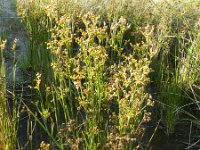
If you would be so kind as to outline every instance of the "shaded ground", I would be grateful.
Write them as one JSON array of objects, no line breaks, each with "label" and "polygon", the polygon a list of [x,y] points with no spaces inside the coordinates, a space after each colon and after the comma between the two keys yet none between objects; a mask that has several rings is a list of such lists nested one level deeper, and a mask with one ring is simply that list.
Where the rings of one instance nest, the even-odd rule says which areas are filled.
[{"label": "shaded ground", "polygon": [[199,129],[200,122],[191,118],[192,115],[197,116],[199,116],[199,111],[194,103],[194,105],[189,105],[183,109],[181,109],[179,113],[178,111],[178,116],[175,125],[174,132],[173,134],[169,134],[166,132],[167,128],[166,124],[161,118],[159,98],[154,84],[151,84],[151,90],[149,91],[152,95],[152,100],[155,101],[155,106],[149,110],[152,114],[151,121],[142,123],[141,127],[143,131],[142,135],[140,136],[138,141],[139,141],[142,146],[145,147],[148,145],[148,148],[144,150],[200,150],[200,127]]}]

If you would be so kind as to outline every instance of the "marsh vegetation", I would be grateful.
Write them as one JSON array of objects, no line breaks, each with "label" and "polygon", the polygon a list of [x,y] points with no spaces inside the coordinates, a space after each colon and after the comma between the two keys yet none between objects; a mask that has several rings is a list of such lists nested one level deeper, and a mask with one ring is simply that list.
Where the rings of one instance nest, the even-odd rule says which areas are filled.
[{"label": "marsh vegetation", "polygon": [[[150,149],[154,150],[162,148],[178,150],[185,149],[200,149],[200,78],[199,74],[200,64],[200,33],[200,2],[183,0],[168,1],[140,0],[90,0],[86,2],[81,0],[11,0],[2,2],[2,7],[1,11],[0,39],[0,149],[11,150],[17,149],[62,150],[109,150]],[[5,9],[13,10],[9,15]]]}]

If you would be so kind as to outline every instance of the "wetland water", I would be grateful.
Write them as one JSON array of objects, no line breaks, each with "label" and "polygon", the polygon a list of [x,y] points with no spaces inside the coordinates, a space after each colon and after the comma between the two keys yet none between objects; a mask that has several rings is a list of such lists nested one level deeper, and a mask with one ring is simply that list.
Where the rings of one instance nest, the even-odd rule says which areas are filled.
[{"label": "wetland water", "polygon": [[[12,50],[11,52],[11,47],[15,39],[17,40],[16,49],[16,63],[15,61],[16,69],[16,81],[18,82],[22,82],[23,80],[22,78],[23,76],[20,69],[19,70],[20,67],[22,68],[23,66],[19,66],[19,62],[25,61],[27,58],[28,46],[28,42],[25,30],[22,24],[21,23],[21,19],[17,15],[15,1],[7,0],[0,0],[0,37],[7,40],[7,44],[5,53],[6,59],[6,65],[7,71],[6,69],[7,82],[11,84],[12,80],[12,74],[13,62],[14,56]],[[21,65],[24,63],[20,63]]]}]

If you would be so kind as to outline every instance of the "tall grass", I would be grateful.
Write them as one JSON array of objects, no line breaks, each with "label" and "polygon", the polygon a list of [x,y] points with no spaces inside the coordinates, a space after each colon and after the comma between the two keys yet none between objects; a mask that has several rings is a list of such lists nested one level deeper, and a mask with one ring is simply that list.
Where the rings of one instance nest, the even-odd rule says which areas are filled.
[{"label": "tall grass", "polygon": [[[16,63],[15,40],[12,48],[14,56],[13,64],[13,95],[12,100],[13,106],[20,101],[20,105],[13,107],[11,113],[5,117],[13,117],[17,119],[23,103],[29,117],[26,124],[29,142],[27,147],[31,149],[42,148],[51,149],[55,148],[62,149],[137,149],[143,147],[137,139],[141,134],[142,124],[151,120],[151,114],[146,107],[152,106],[151,97],[156,98],[153,100],[160,103],[160,113],[155,117],[160,118],[166,126],[166,131],[168,135],[174,134],[177,121],[183,111],[189,114],[194,112],[186,112],[185,108],[191,100],[199,107],[199,83],[198,66],[199,24],[199,2],[193,3],[182,1],[177,5],[177,1],[173,2],[133,1],[129,0],[123,1],[89,1],[86,5],[82,1],[50,0],[46,1],[32,0],[25,1],[19,0],[17,4],[17,10],[22,19],[28,33],[29,43],[29,49],[28,62],[20,62],[30,64],[31,78],[31,99],[28,103],[21,98],[20,100],[15,96],[16,82]],[[3,53],[3,45],[1,49],[1,75],[2,83],[0,88],[2,89],[1,99],[6,99],[5,67]],[[7,134],[12,131],[14,135],[12,141],[6,140],[10,145],[18,143],[17,134],[19,122],[14,120],[11,130],[7,124],[2,123],[2,128],[8,128]],[[2,112],[6,112],[8,104],[2,105]],[[39,137],[37,131],[42,131],[43,135]],[[11,146],[7,149],[16,149]]]},{"label": "tall grass", "polygon": [[[0,95],[1,105],[0,109],[1,115],[1,120],[0,124],[1,130],[1,149],[7,149],[5,150],[11,149],[15,149],[17,142],[17,126],[16,128],[17,122],[17,113],[18,111],[15,106],[11,108],[8,101],[7,94],[6,74],[6,68],[4,56],[4,52],[6,44],[6,41],[4,41],[0,39],[0,45],[1,55],[0,64],[1,62],[0,69],[0,76],[1,82],[0,87],[1,91]],[[16,99],[14,97],[13,99],[13,104]],[[12,109],[14,110],[11,110]]]},{"label": "tall grass", "polygon": [[[0,82],[1,80],[0,89],[1,89],[0,96],[1,104],[2,102],[1,109],[1,129],[0,133],[1,137],[1,145],[0,143],[1,148],[5,148],[7,144],[6,142],[8,142],[9,144],[10,141],[3,140],[5,135],[4,132],[6,133],[6,130],[1,130],[7,127],[6,122],[4,122],[3,118],[5,114],[3,114],[7,112],[6,107],[6,79],[5,64],[4,55],[3,57],[4,53],[4,49],[6,44],[6,41],[2,41],[4,40],[0,39],[0,48],[1,52],[0,55],[1,53],[0,65],[1,63],[0,67],[1,71],[0,69]],[[8,114],[6,115],[7,117],[8,119]]]}]

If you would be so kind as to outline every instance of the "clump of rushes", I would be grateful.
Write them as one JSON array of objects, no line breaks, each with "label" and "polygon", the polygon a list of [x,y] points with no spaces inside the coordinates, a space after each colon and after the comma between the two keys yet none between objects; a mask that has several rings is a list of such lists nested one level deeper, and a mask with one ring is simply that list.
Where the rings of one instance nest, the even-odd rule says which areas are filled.
[{"label": "clump of rushes", "polygon": [[[105,22],[101,24],[101,17],[98,16],[91,12],[84,15],[80,15],[75,18],[67,16],[62,16],[55,27],[52,31],[52,37],[47,46],[52,53],[52,64],[55,80],[54,87],[56,99],[54,99],[54,106],[58,110],[62,109],[64,112],[65,120],[76,120],[76,124],[81,121],[83,126],[74,138],[79,139],[81,138],[81,145],[87,149],[112,148],[113,144],[112,142],[116,142],[116,148],[133,148],[135,143],[134,139],[136,136],[138,126],[142,119],[142,115],[145,109],[143,105],[148,97],[148,95],[145,91],[145,87],[149,81],[148,75],[150,71],[149,65],[151,56],[149,54],[143,55],[145,58],[134,58],[134,55],[123,52],[125,50],[123,45],[129,42],[124,40],[124,34],[130,27],[124,17],[120,17],[117,22],[113,22],[111,26],[107,26]],[[132,44],[134,48],[137,47],[137,51],[142,50],[146,51],[147,45],[144,43],[137,46]],[[56,118],[58,124],[60,115],[57,111]],[[110,51],[116,55],[109,55]],[[73,146],[73,142],[68,142],[71,146]],[[109,33],[108,28],[112,28]],[[74,106],[78,109],[74,111]],[[112,139],[109,137],[113,135]]]},{"label": "clump of rushes", "polygon": [[[106,22],[104,17],[98,16],[91,12],[84,15],[80,13],[64,14],[58,12],[54,13],[50,13],[54,8],[45,7],[45,10],[40,3],[30,2],[27,9],[18,9],[21,15],[27,25],[27,29],[30,33],[31,45],[36,48],[31,48],[31,57],[34,58],[33,69],[39,72],[36,76],[36,84],[35,89],[38,91],[40,99],[36,104],[37,110],[42,118],[42,120],[38,118],[29,108],[30,113],[39,123],[44,128],[52,142],[61,148],[64,146],[74,148],[78,146],[88,149],[111,148],[115,145],[117,149],[131,148],[135,147],[135,138],[137,134],[137,129],[141,121],[144,110],[145,101],[148,97],[145,88],[149,81],[148,75],[150,71],[149,65],[151,56],[148,53],[148,45],[140,40],[134,40],[134,43],[130,43],[129,38],[126,34],[131,28],[125,17],[108,18]],[[43,66],[39,69],[35,69],[37,64],[44,64],[38,58],[41,50],[40,43],[45,44],[44,40],[40,38],[41,30],[46,30],[47,26],[41,25],[40,21],[45,21],[42,18],[47,15],[50,18],[45,18],[55,26],[50,31],[51,38],[47,45],[51,54],[49,58],[53,72],[53,79],[51,84],[42,85],[43,79],[43,74],[49,75],[49,72],[43,72]],[[56,142],[55,137],[58,137]]]},{"label": "clump of rushes", "polygon": [[[177,118],[178,108],[185,104],[193,92],[187,88],[188,83],[198,85],[199,79],[198,71],[194,67],[199,65],[198,58],[198,46],[199,35],[193,33],[199,31],[197,26],[193,31],[194,24],[190,19],[192,15],[195,21],[199,19],[198,11],[192,11],[194,7],[189,5],[185,8],[185,3],[176,9],[167,3],[162,3],[157,5],[153,2],[146,3],[139,1],[134,2],[130,0],[123,1],[90,1],[88,5],[81,5],[82,1],[74,2],[65,0],[35,1],[18,1],[18,11],[23,20],[26,25],[30,40],[30,60],[32,67],[32,86],[38,92],[37,100],[32,101],[36,107],[34,111],[31,107],[26,106],[29,112],[46,132],[49,139],[50,149],[57,146],[61,149],[132,149],[136,148],[136,144],[135,139],[139,131],[140,122],[148,121],[150,115],[145,109],[148,104],[147,100],[151,94],[147,94],[147,85],[150,85],[151,92],[158,95],[151,96],[162,104],[159,116],[166,125],[168,134],[173,134]],[[153,70],[152,76],[149,79],[149,73]],[[192,98],[198,99],[194,95],[199,93],[196,91]],[[197,55],[194,59],[193,53]],[[188,68],[193,67],[190,72]],[[99,5],[106,6],[101,8]],[[197,100],[193,101],[197,104]]]}]

